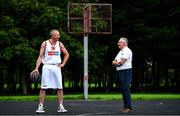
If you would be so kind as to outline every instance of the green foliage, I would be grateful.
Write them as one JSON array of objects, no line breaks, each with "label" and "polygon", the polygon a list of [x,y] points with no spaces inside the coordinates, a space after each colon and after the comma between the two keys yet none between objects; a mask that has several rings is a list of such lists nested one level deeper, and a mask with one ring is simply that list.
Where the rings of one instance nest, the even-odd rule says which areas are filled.
[{"label": "green foliage", "polygon": [[83,27],[82,23],[77,22],[73,22],[71,26],[72,32],[76,32],[79,33],[84,31],[83,28]]},{"label": "green foliage", "polygon": [[83,12],[84,6],[82,5],[75,5],[77,6],[73,6],[69,8],[69,12],[71,17],[79,17],[83,18]]},{"label": "green foliage", "polygon": [[[179,29],[180,21],[179,16],[180,10],[179,3],[175,0],[164,1],[160,0],[145,0],[141,1],[135,0],[112,0],[113,8],[113,34],[109,36],[100,35],[100,36],[89,35],[88,39],[89,45],[89,68],[89,74],[94,82],[98,72],[101,83],[105,83],[104,80],[111,81],[106,79],[110,77],[115,80],[112,70],[111,61],[119,50],[116,44],[120,36],[126,36],[129,40],[129,47],[133,50],[134,58],[133,62],[135,67],[134,69],[135,83],[138,86],[131,86],[135,88],[144,84],[144,79],[146,79],[144,71],[145,59],[153,58],[154,62],[152,72],[154,77],[149,77],[148,84],[154,88],[153,82],[157,82],[160,77],[164,81],[166,79],[157,73],[168,76],[164,70],[164,67],[170,68],[177,71],[173,71],[174,75],[167,79],[168,83],[175,82],[177,86],[179,82],[179,66],[180,60],[179,47]],[[54,0],[0,0],[0,8],[1,12],[0,23],[0,60],[1,68],[3,67],[3,77],[2,83],[0,83],[1,89],[4,82],[7,86],[13,88],[13,82],[18,82],[24,79],[34,67],[39,51],[41,43],[49,37],[49,31],[53,28],[60,30],[61,37],[60,39],[68,50],[70,54],[70,58],[64,70],[65,79],[69,80],[69,83],[73,83],[72,85],[79,85],[75,83],[81,83],[82,79],[83,65],[83,35],[71,35],[67,33],[67,4],[69,0],[64,1]],[[92,23],[102,30],[107,27],[107,22],[102,20],[98,20]],[[74,31],[81,32],[83,31],[83,22],[80,21],[72,25]],[[78,8],[73,9],[70,13],[74,15],[75,14],[82,17],[82,6]],[[71,2],[94,2],[98,3],[107,1],[93,0],[71,0]],[[100,16],[104,16],[105,12],[98,12],[98,7],[92,15],[93,17]],[[25,75],[20,75],[18,71],[11,75],[7,72],[10,71],[22,70],[25,69]],[[108,70],[108,75],[104,76]],[[79,89],[77,86],[73,88]],[[13,79],[15,80],[9,80],[9,78]],[[109,88],[109,87],[103,86],[105,88]],[[172,77],[175,80],[171,80]],[[9,65],[14,64],[16,65]]]},{"label": "green foliage", "polygon": [[102,20],[97,20],[96,23],[97,28],[102,31],[99,32],[103,32],[106,28],[107,30],[107,25],[108,25],[106,21]]}]

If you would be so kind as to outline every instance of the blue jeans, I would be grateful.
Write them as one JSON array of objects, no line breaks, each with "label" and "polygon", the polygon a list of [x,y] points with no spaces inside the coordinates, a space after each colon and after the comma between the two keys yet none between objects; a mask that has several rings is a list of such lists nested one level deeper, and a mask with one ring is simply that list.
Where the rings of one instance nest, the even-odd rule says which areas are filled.
[{"label": "blue jeans", "polygon": [[131,102],[131,92],[130,88],[132,80],[132,68],[130,69],[119,70],[117,73],[117,75],[120,85],[120,91],[121,89],[124,104],[124,108],[128,108],[132,109]]}]

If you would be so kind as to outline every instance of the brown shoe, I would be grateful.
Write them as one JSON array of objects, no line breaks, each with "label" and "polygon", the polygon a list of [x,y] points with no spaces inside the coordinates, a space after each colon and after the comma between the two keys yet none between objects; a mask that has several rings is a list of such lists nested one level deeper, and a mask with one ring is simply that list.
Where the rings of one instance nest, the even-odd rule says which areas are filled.
[{"label": "brown shoe", "polygon": [[127,108],[123,108],[118,111],[122,112]]},{"label": "brown shoe", "polygon": [[126,108],[122,108],[124,109],[120,109],[120,112],[127,113],[132,112],[132,109]]}]

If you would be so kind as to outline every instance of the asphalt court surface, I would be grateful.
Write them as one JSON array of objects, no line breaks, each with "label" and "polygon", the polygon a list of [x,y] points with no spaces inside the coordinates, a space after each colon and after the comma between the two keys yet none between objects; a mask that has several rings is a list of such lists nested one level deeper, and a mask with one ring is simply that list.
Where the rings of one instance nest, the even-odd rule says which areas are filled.
[{"label": "asphalt court surface", "polygon": [[180,100],[138,100],[132,101],[133,107],[133,112],[128,113],[124,113],[117,111],[122,108],[123,104],[124,103],[120,100],[112,101],[105,101],[99,100],[95,101],[85,100],[65,100],[64,103],[64,107],[69,111],[65,113],[58,113],[57,110],[57,102],[55,101],[45,101],[45,113],[41,114],[38,114],[35,112],[37,108],[38,102],[39,101],[0,101],[0,115],[180,115]]}]

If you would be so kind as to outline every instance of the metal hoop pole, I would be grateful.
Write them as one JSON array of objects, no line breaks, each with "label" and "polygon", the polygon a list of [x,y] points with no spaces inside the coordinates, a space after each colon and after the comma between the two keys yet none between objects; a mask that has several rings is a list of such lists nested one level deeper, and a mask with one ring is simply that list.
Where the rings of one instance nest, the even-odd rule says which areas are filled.
[{"label": "metal hoop pole", "polygon": [[84,34],[84,99],[87,100],[88,98],[88,34]]}]

